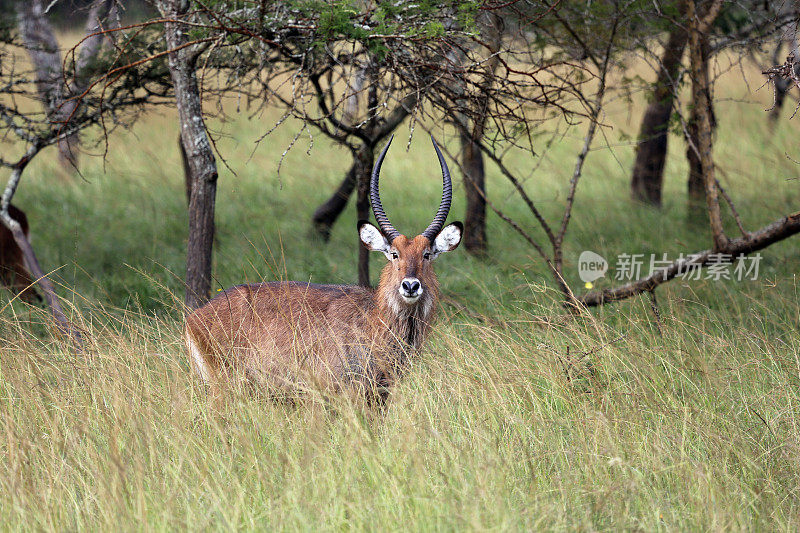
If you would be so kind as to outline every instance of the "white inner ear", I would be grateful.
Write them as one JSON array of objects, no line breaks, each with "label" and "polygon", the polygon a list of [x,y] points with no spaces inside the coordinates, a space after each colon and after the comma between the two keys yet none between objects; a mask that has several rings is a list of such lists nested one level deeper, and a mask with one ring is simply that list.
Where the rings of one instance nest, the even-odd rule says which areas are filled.
[{"label": "white inner ear", "polygon": [[444,252],[448,252],[454,249],[459,243],[463,234],[457,225],[452,224],[445,227],[436,237],[433,244],[432,251],[434,258]]},{"label": "white inner ear", "polygon": [[388,255],[391,246],[378,229],[370,224],[364,224],[361,228],[359,234],[361,241],[372,251],[380,251]]}]

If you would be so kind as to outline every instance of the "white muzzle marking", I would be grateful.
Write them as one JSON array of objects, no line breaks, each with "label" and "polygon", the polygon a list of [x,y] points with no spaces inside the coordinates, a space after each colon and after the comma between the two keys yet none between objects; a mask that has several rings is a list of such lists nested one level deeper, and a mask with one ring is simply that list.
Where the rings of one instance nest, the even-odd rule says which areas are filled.
[{"label": "white muzzle marking", "polygon": [[416,278],[404,278],[401,283],[398,292],[405,303],[410,304],[416,303],[424,292],[420,281]]}]

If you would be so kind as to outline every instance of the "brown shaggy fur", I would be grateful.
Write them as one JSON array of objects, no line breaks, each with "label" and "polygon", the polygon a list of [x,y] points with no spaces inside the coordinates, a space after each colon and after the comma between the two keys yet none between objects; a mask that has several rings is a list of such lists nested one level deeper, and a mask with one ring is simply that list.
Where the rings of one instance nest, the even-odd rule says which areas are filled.
[{"label": "brown shaggy fur", "polygon": [[[37,303],[42,299],[32,287],[33,281],[25,265],[22,251],[17,244],[11,231],[0,223],[0,284],[10,289],[13,294],[18,294],[21,299],[29,303]],[[27,218],[24,212],[12,205],[9,205],[9,215],[20,224],[25,234],[29,236],[29,228]]]},{"label": "brown shaggy fur", "polygon": [[[384,266],[377,289],[343,285],[322,285],[294,282],[272,282],[231,287],[186,318],[185,339],[194,367],[216,392],[221,381],[237,376],[274,392],[293,394],[302,390],[335,391],[349,390],[383,399],[413,353],[421,347],[433,321],[438,293],[438,284],[431,261],[423,257],[430,249],[431,243],[422,235],[410,240],[401,234],[392,244],[400,256]],[[414,304],[405,303],[398,292],[402,280],[408,277],[418,277],[424,292]]]}]

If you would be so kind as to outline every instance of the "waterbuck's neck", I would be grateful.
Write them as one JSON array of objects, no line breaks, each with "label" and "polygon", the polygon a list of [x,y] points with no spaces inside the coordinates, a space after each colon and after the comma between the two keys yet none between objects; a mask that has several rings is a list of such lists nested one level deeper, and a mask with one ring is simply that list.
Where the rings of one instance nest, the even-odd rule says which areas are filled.
[{"label": "waterbuck's neck", "polygon": [[380,284],[374,294],[376,312],[380,321],[388,327],[392,336],[403,348],[409,348],[415,351],[420,349],[428,333],[434,319],[436,302],[438,298],[438,285],[435,276],[427,280],[423,292],[418,301],[410,305],[404,302],[399,293],[397,287],[382,275]]}]

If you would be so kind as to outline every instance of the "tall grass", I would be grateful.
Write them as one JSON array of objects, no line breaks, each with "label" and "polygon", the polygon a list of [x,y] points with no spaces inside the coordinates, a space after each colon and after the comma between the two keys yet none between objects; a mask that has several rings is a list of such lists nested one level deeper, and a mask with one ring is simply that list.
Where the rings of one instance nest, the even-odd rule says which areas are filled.
[{"label": "tall grass", "polygon": [[[221,411],[210,408],[204,388],[190,372],[179,335],[186,216],[173,117],[152,115],[127,134],[114,139],[107,163],[84,157],[83,179],[57,180],[54,161],[37,160],[26,177],[16,202],[30,214],[36,247],[86,334],[92,358],[75,357],[55,334],[43,311],[0,300],[0,522],[4,529],[585,529],[743,529],[796,530],[800,524],[800,419],[800,304],[796,277],[797,239],[766,249],[758,281],[674,281],[660,291],[661,320],[654,319],[648,299],[635,298],[576,320],[565,316],[533,251],[496,219],[490,221],[491,258],[479,261],[460,251],[441,257],[437,266],[447,299],[434,335],[396,390],[385,413],[375,413],[338,401],[289,407],[237,392]],[[227,134],[219,142],[236,174],[223,170],[220,180],[215,281],[220,288],[239,282],[281,278],[352,283],[357,250],[354,215],[346,212],[327,245],[310,235],[308,216],[348,168],[348,156],[316,137],[310,157],[300,148],[289,153],[279,177],[274,167],[292,132],[279,132],[252,154],[252,141],[265,123],[241,118],[214,126]],[[664,209],[659,211],[628,201],[627,184],[633,151],[623,141],[636,132],[642,104],[637,101],[630,119],[622,106],[611,106],[606,137],[614,146],[590,154],[566,252],[569,281],[579,288],[575,264],[580,251],[590,248],[612,260],[618,253],[679,253],[707,247],[708,231],[685,220],[683,143],[673,137]],[[744,86],[733,77],[720,85],[718,155],[726,184],[751,228],[797,207],[797,166],[784,156],[795,144],[793,122],[769,131],[762,102],[742,101]],[[385,204],[399,230],[410,232],[424,228],[435,210],[440,184],[431,148],[418,136],[407,155],[397,145],[384,166]],[[580,133],[545,152],[540,169],[525,182],[549,218],[558,215]],[[490,168],[490,192],[516,219],[534,225],[500,177]],[[521,156],[514,164],[521,170],[532,165]]]}]

